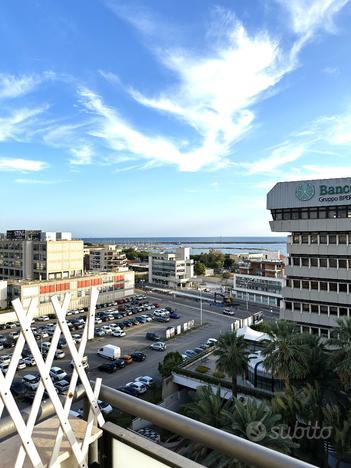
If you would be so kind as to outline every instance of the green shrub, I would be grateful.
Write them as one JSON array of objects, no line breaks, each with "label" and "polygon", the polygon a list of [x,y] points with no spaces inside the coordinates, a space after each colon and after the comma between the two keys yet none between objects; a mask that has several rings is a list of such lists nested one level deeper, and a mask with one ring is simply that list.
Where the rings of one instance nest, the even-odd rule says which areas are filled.
[{"label": "green shrub", "polygon": [[201,373],[207,373],[209,371],[209,367],[202,365],[200,365],[196,367],[195,371]]},{"label": "green shrub", "polygon": [[225,375],[223,372],[219,371],[215,371],[213,374],[213,376],[217,378],[222,379],[226,376]]}]

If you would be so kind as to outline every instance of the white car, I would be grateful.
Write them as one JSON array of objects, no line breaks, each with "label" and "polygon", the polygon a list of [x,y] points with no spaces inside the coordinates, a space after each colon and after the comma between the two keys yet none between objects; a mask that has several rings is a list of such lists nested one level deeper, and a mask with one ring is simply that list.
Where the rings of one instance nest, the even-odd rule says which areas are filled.
[{"label": "white car", "polygon": [[62,369],[58,367],[52,367],[49,373],[53,381],[59,381],[64,379],[67,377],[67,373]]},{"label": "white car", "polygon": [[39,319],[37,320],[44,321],[49,321],[50,320],[48,316],[42,316],[37,318]]},{"label": "white car", "polygon": [[122,330],[115,330],[112,332],[112,336],[117,337],[122,337],[126,336],[126,333]]},{"label": "white car", "polygon": [[149,348],[153,350],[161,351],[165,351],[166,349],[166,344],[163,342],[154,342],[156,343],[152,343]]},{"label": "white car", "polygon": [[6,374],[9,367],[9,364],[4,363],[0,363],[0,369],[3,374]]},{"label": "white car", "polygon": [[206,343],[207,345],[212,346],[216,345],[218,340],[214,338],[209,338]]},{"label": "white car", "polygon": [[4,355],[0,356],[0,363],[3,364],[9,364],[11,361],[11,357],[12,356],[4,354],[6,355]]},{"label": "white car", "polygon": [[140,316],[146,320],[146,322],[151,322],[152,321],[151,317],[145,314],[146,315],[142,315]]},{"label": "white car", "polygon": [[69,382],[64,379],[60,379],[54,383],[54,385],[56,389],[57,393],[61,394],[65,394],[69,388]]},{"label": "white car", "polygon": [[102,413],[106,415],[111,413],[113,410],[112,406],[108,403],[104,401],[100,400],[97,400],[97,402]]},{"label": "white car", "polygon": [[140,376],[136,378],[135,377],[135,382],[140,382],[149,387],[154,383],[154,379],[152,377],[148,376]]},{"label": "white car", "polygon": [[98,317],[96,317],[95,320],[95,324],[101,324],[102,322],[102,320]]},{"label": "white car", "polygon": [[31,390],[35,390],[38,388],[40,380],[40,376],[39,375],[27,374],[22,378],[22,382],[23,382],[25,386]]},{"label": "white car", "polygon": [[35,366],[36,363],[34,358],[31,356],[27,356],[23,358],[24,363],[25,361],[26,366]]},{"label": "white car", "polygon": [[65,352],[59,349],[58,348],[55,352],[55,359],[63,359],[65,356]]},{"label": "white car", "polygon": [[76,343],[80,343],[82,339],[82,336],[78,334],[73,334],[72,337],[75,342]]},{"label": "white car", "polygon": [[20,370],[24,369],[26,368],[26,364],[24,360],[22,359],[21,358],[18,362],[17,369]]},{"label": "white car", "polygon": [[104,325],[100,328],[107,334],[110,335],[112,332],[112,330],[110,326],[108,325]]},{"label": "white car", "polygon": [[147,390],[147,388],[145,384],[141,382],[130,382],[126,384],[126,387],[131,388],[132,388],[138,392],[140,394],[144,394]]}]

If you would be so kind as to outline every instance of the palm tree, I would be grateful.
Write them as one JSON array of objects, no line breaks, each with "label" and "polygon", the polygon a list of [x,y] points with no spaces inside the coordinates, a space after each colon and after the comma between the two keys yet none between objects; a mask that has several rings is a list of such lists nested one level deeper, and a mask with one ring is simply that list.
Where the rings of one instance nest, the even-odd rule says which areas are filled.
[{"label": "palm tree", "polygon": [[337,320],[338,327],[335,331],[339,336],[329,339],[328,343],[332,348],[332,352],[330,356],[330,362],[339,376],[346,390],[350,390],[351,386],[351,318],[341,318]]},{"label": "palm tree", "polygon": [[168,353],[167,353],[162,363],[159,363],[158,369],[160,374],[163,378],[169,377],[172,373],[173,370],[183,362],[183,360],[179,352],[170,352]]},{"label": "palm tree", "polygon": [[181,411],[187,416],[201,422],[220,429],[225,423],[225,417],[224,410],[228,411],[232,405],[232,402],[221,397],[220,391],[220,387],[218,387],[216,392],[213,391],[210,385],[206,386],[197,387],[194,397],[193,395],[193,402],[186,404]]},{"label": "palm tree", "polygon": [[292,323],[284,320],[280,320],[268,325],[266,333],[270,336],[270,340],[264,340],[262,354],[264,357],[264,365],[267,369],[271,370],[274,376],[285,381],[285,387],[289,387],[291,379],[300,379],[307,375],[307,365],[308,347],[297,327]]},{"label": "palm tree", "polygon": [[335,452],[337,459],[337,468],[345,458],[347,463],[349,463],[351,459],[351,411],[346,412],[341,410],[337,405],[328,405],[323,409],[324,417],[324,426],[328,426],[331,431],[331,437],[327,448]]},{"label": "palm tree", "polygon": [[243,337],[238,337],[235,330],[232,332],[226,332],[219,337],[214,354],[218,357],[216,364],[217,369],[227,374],[231,378],[232,384],[232,395],[233,399],[237,397],[237,375],[243,373],[247,369],[248,357],[247,345]]}]

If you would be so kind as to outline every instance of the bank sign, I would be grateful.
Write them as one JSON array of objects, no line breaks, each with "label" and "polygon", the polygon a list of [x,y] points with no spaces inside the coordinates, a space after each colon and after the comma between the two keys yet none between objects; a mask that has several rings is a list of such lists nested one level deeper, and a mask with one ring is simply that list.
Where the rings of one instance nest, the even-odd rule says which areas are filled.
[{"label": "bank sign", "polygon": [[320,203],[343,202],[348,203],[351,199],[351,185],[334,185],[318,184],[314,184],[310,182],[302,182],[297,185],[295,192],[295,195],[297,199],[303,202],[312,200],[313,198],[317,198]]}]

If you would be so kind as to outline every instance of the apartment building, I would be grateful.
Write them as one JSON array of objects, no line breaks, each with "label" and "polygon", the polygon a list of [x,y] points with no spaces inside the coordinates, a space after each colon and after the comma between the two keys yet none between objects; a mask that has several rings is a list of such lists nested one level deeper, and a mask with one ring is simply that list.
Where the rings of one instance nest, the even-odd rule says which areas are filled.
[{"label": "apartment building", "polygon": [[83,274],[83,241],[77,240],[72,240],[71,233],[63,232],[43,232],[39,230],[8,230],[5,238],[0,239],[0,279],[37,280],[45,280],[67,278],[79,276]]},{"label": "apartment building", "polygon": [[194,261],[190,257],[190,248],[180,247],[177,248],[175,253],[156,253],[149,256],[149,283],[173,288],[185,286],[194,276]]},{"label": "apartment building", "polygon": [[126,255],[122,251],[117,245],[113,244],[112,245],[102,245],[90,247],[85,248],[85,255],[88,255],[88,258],[85,258],[85,263],[88,267],[87,269],[91,271],[112,271],[117,270],[124,269],[128,268],[128,263]]},{"label": "apartment building", "polygon": [[299,324],[302,330],[328,338],[335,325],[338,317],[351,316],[351,178],[328,179],[277,183],[267,196],[267,207],[272,213],[271,230],[275,232],[289,232],[288,243],[288,264],[286,268],[286,285],[283,289],[283,299],[280,314],[281,318],[291,320]]},{"label": "apartment building", "polygon": [[37,299],[38,305],[35,315],[47,315],[54,312],[51,302],[51,297],[56,295],[61,302],[66,292],[70,292],[71,296],[70,309],[80,309],[89,306],[90,296],[92,287],[97,287],[99,291],[98,304],[110,303],[134,293],[134,272],[130,271],[124,272],[105,272],[60,280],[42,281],[8,281],[8,300],[10,301],[16,298],[20,298],[25,308],[29,306],[31,299]]}]

